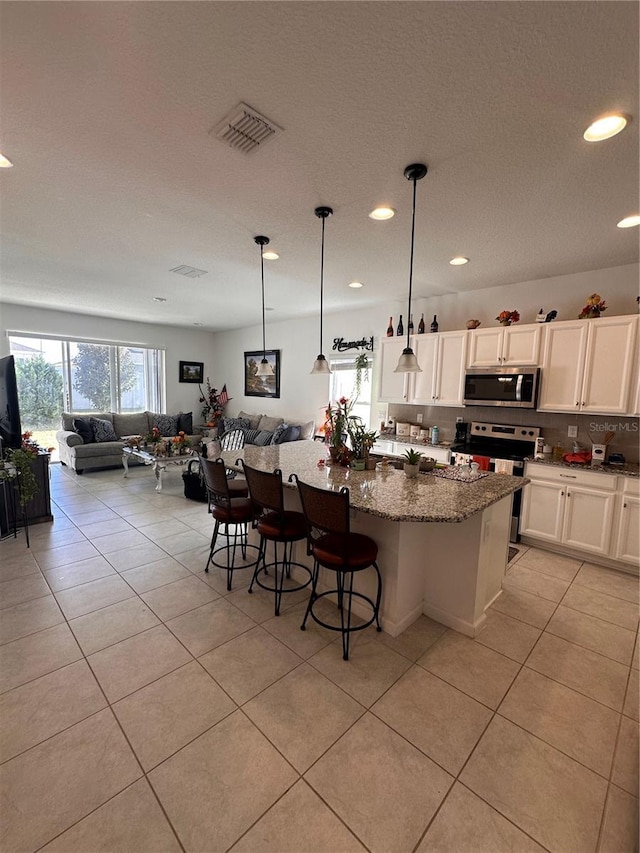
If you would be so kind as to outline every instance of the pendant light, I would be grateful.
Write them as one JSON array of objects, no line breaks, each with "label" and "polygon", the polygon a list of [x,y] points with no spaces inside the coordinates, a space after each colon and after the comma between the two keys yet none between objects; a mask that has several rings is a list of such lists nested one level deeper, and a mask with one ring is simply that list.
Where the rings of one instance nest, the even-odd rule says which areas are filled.
[{"label": "pendant light", "polygon": [[263,353],[263,358],[257,368],[256,375],[260,377],[273,377],[273,369],[266,357],[265,330],[265,306],[264,283],[264,261],[263,250],[264,246],[268,245],[270,241],[268,237],[264,236],[256,236],[253,241],[260,247],[261,265],[261,285],[262,307],[262,331]]},{"label": "pendant light", "polygon": [[329,374],[332,372],[326,359],[322,351],[323,327],[323,290],[324,268],[325,221],[333,212],[332,208],[323,206],[315,209],[315,215],[322,220],[321,262],[320,285],[320,351],[313,365],[311,374]]},{"label": "pendant light", "polygon": [[404,174],[407,179],[413,182],[413,195],[411,241],[410,256],[409,289],[407,319],[407,344],[400,357],[394,372],[400,373],[415,372],[422,372],[410,344],[410,336],[409,319],[411,315],[412,288],[415,230],[416,190],[417,181],[425,177],[427,173],[427,165],[419,163],[408,165],[404,170]]}]

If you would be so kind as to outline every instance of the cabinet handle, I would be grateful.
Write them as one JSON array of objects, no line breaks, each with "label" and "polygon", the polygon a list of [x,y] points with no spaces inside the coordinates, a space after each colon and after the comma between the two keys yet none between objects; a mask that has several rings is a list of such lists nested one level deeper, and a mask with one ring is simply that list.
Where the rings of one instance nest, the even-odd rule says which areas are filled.
[{"label": "cabinet handle", "polygon": [[584,401],[582,401],[582,406],[585,406],[586,404],[586,402]]},{"label": "cabinet handle", "polygon": [[577,475],[572,475],[560,474],[559,476],[563,478],[569,478],[576,479],[577,477]]},{"label": "cabinet handle", "polygon": [[625,503],[627,502],[623,503],[623,508],[627,508],[627,503]]},{"label": "cabinet handle", "polygon": [[571,497],[571,493],[569,492],[567,492],[567,496],[568,498]]},{"label": "cabinet handle", "polygon": [[561,491],[560,495],[563,496],[564,496],[564,491]]},{"label": "cabinet handle", "polygon": [[575,405],[577,407],[580,405],[579,402],[576,402]]}]

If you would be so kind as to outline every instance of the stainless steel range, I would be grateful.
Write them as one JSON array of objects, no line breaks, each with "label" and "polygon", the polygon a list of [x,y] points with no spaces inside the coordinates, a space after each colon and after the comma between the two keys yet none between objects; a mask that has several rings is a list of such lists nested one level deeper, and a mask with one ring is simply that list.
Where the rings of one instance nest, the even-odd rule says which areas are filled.
[{"label": "stainless steel range", "polygon": [[[536,440],[540,435],[541,431],[539,427],[521,425],[472,422],[468,430],[466,440],[454,444],[451,448],[454,464],[465,464],[472,461],[479,463],[480,470],[524,476],[524,459],[534,456]],[[518,529],[521,506],[522,491],[518,490],[514,495],[510,541],[517,542],[519,537]]]}]

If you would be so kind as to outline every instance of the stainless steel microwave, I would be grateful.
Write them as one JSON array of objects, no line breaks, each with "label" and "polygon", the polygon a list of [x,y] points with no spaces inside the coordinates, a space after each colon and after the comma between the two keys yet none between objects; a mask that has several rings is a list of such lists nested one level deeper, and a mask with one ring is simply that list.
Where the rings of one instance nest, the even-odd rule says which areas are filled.
[{"label": "stainless steel microwave", "polygon": [[464,405],[536,408],[540,369],[533,367],[497,367],[495,368],[479,368],[467,369],[465,376],[464,397]]}]

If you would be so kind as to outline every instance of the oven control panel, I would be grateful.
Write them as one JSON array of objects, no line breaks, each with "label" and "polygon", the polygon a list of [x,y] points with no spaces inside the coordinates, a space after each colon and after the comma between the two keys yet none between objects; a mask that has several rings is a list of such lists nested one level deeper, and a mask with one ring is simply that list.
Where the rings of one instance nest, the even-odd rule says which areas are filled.
[{"label": "oven control panel", "polygon": [[540,435],[541,431],[539,427],[535,427],[519,425],[509,425],[475,422],[471,422],[470,437],[479,437],[485,439],[504,440],[508,440],[524,442],[534,442]]}]

